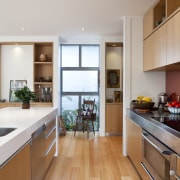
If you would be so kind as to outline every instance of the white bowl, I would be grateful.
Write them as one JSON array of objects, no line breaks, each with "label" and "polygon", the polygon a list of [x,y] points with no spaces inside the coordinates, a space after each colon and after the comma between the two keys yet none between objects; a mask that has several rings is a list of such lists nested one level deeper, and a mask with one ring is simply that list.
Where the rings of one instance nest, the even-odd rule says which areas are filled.
[{"label": "white bowl", "polygon": [[168,107],[169,112],[173,114],[180,114],[180,108],[172,107]]}]

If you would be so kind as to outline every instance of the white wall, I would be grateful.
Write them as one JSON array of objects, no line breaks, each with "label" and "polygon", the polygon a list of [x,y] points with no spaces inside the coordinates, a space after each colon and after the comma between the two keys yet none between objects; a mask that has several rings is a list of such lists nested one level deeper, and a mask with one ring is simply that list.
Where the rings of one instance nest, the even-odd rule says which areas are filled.
[{"label": "white wall", "polygon": [[[13,43],[20,42],[31,42],[29,43],[38,42],[53,42],[53,77],[53,105],[54,107],[58,107],[58,103],[59,81],[58,76],[59,58],[59,37],[55,36],[0,36],[0,44],[2,43],[15,42]],[[23,70],[21,70],[21,72],[23,71],[24,73],[25,74],[27,70],[25,69]],[[9,69],[4,69],[4,71],[7,71]],[[31,75],[33,75],[33,71],[32,70]],[[2,82],[1,84],[1,88],[3,86]],[[30,87],[32,86],[28,83]]]},{"label": "white wall", "polygon": [[2,99],[6,99],[6,101],[10,101],[9,100],[10,80],[27,80],[28,86],[32,91],[33,89],[33,45],[2,45],[1,48],[1,81],[0,79],[1,85],[1,96],[0,96]]},{"label": "white wall", "polygon": [[124,40],[123,38],[124,44],[124,61],[123,59],[124,64],[123,69],[124,73],[123,78],[124,78],[123,83],[123,93],[124,91],[123,98],[123,154],[126,155],[126,108],[130,108],[130,101],[137,97],[135,96],[142,95],[146,95],[151,96],[153,97],[155,102],[157,101],[158,95],[160,92],[164,92],[165,90],[165,73],[163,72],[143,72],[143,17],[124,17]]}]

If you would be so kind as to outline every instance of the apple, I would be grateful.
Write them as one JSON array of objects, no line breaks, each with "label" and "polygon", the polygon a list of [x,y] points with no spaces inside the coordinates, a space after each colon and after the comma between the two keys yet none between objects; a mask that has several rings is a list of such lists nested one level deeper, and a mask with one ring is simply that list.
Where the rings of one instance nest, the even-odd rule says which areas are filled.
[{"label": "apple", "polygon": [[173,101],[171,104],[172,106],[176,106],[177,105],[177,101]]},{"label": "apple", "polygon": [[168,108],[169,107],[173,107],[180,108],[180,102],[174,101],[167,103]]}]

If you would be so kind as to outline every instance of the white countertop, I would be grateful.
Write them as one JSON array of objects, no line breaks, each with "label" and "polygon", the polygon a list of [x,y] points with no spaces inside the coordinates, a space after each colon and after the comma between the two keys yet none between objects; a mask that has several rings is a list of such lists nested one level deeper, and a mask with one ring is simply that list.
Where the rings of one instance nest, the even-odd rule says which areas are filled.
[{"label": "white countertop", "polygon": [[31,139],[31,134],[42,125],[47,122],[53,117],[57,115],[58,111],[57,108],[49,107],[32,107],[29,109],[23,109],[20,107],[7,107],[9,108],[4,108],[0,109],[0,127],[9,127],[18,128],[7,135],[0,137],[0,165],[2,164],[21,147],[28,141]]}]

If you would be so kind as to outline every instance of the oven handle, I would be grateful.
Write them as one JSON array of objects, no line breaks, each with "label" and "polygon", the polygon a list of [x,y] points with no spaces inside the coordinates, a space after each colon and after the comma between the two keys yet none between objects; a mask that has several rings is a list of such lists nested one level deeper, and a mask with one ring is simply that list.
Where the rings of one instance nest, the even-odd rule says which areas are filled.
[{"label": "oven handle", "polygon": [[164,156],[165,155],[171,155],[173,152],[166,147],[152,136],[148,133],[144,132],[143,131],[142,137],[146,140],[157,150]]}]

